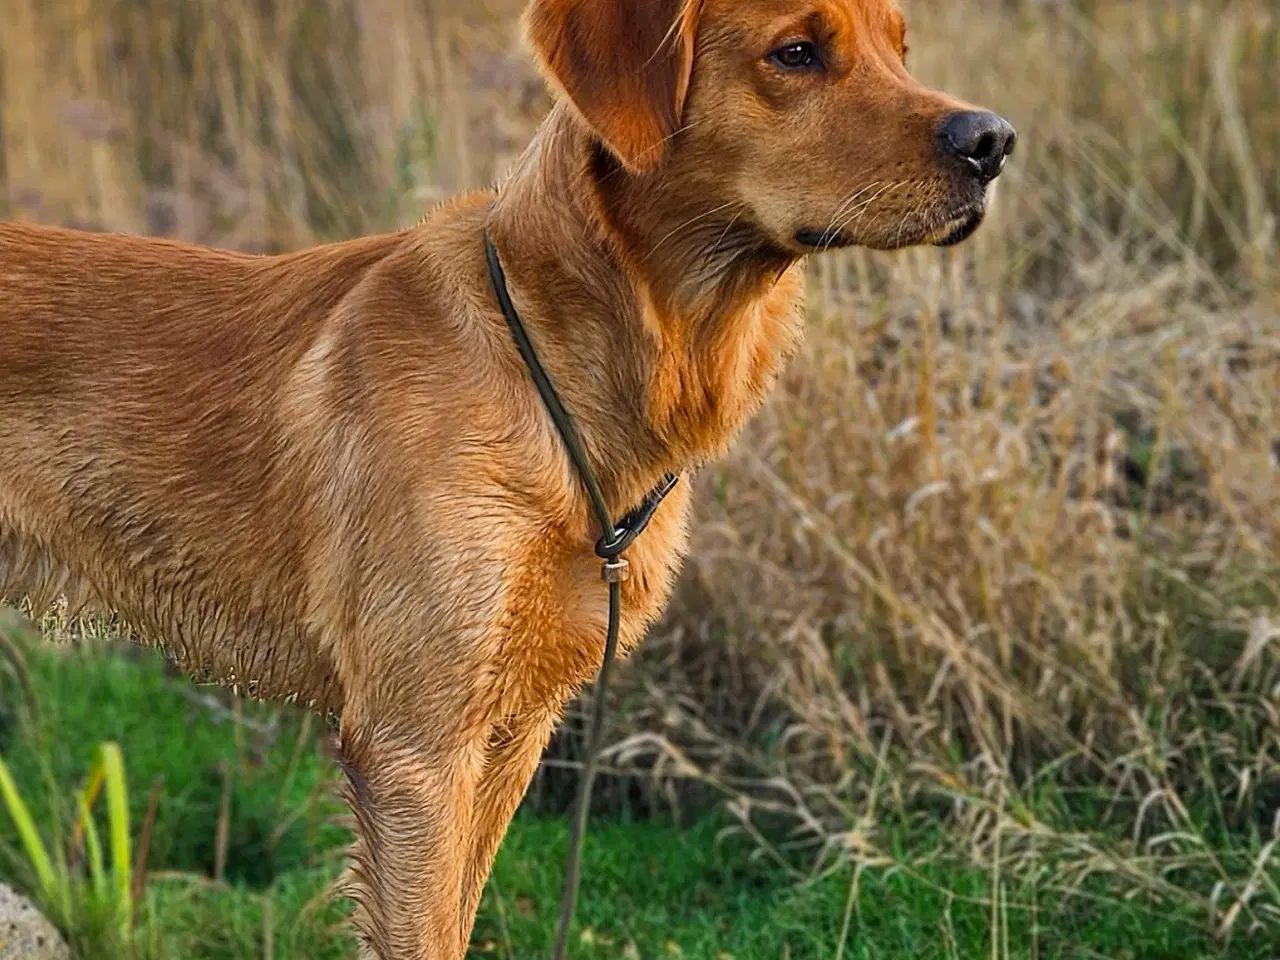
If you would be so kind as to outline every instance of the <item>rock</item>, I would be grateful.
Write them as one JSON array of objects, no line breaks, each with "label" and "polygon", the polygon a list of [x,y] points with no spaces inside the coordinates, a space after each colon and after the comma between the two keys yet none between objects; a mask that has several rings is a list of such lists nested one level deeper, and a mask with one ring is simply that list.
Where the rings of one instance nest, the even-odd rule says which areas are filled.
[{"label": "rock", "polygon": [[4,884],[0,883],[0,960],[70,960],[70,951],[58,932],[32,903]]}]

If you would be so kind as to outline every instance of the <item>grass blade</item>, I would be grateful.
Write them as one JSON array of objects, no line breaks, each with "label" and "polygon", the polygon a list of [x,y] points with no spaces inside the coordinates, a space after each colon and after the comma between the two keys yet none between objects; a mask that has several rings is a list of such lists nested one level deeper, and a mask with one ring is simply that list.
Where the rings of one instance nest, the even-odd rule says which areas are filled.
[{"label": "grass blade", "polygon": [[28,807],[20,794],[7,766],[0,757],[0,795],[16,828],[28,858],[35,872],[44,899],[47,904],[61,906],[64,918],[70,915],[69,891],[65,876],[60,877],[61,871],[57,870],[37,829]]},{"label": "grass blade", "polygon": [[105,770],[113,882],[122,940],[127,941],[132,925],[132,861],[127,786],[122,752],[117,744],[108,741],[100,747],[100,760]]},{"label": "grass blade", "polygon": [[79,843],[79,834],[83,833],[94,893],[101,900],[105,899],[108,893],[107,877],[105,871],[101,844],[93,817],[92,810],[102,789],[105,779],[105,767],[100,758],[90,770],[85,786],[79,795],[79,819],[77,823],[77,835],[73,840],[73,844]]}]

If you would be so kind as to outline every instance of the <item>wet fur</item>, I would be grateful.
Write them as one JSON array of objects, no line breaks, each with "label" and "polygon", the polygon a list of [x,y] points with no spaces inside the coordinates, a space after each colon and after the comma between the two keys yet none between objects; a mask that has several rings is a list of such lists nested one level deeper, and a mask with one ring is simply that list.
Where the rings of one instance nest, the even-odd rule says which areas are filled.
[{"label": "wet fur", "polygon": [[[564,705],[599,666],[606,612],[590,508],[499,313],[486,276],[482,237],[487,229],[502,253],[515,303],[581,430],[615,516],[632,506],[662,475],[718,457],[756,409],[799,339],[803,281],[792,215],[835,224],[857,189],[894,178],[907,185],[849,226],[867,246],[927,242],[964,190],[936,152],[930,127],[958,103],[914,84],[901,68],[901,20],[884,0],[820,0],[831,34],[864,46],[831,63],[849,119],[838,138],[811,108],[815,155],[802,165],[770,111],[801,110],[801,88],[747,65],[739,50],[771,41],[763,29],[810,5],[792,0],[536,0],[527,21],[534,51],[562,98],[501,190],[469,193],[439,207],[414,229],[272,257],[253,257],[156,240],[0,223],[0,596],[43,604],[57,595],[118,612],[144,641],[165,649],[193,676],[340,715],[342,761],[358,832],[351,878],[366,946],[382,959],[461,957],[496,849]],[[686,546],[690,484],[680,485],[630,552],[621,640],[630,651],[665,604]]]}]

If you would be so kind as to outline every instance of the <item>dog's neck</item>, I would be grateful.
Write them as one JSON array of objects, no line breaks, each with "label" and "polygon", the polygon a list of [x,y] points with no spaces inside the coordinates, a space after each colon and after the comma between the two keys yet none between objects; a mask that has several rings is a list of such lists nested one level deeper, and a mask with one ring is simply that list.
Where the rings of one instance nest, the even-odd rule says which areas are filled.
[{"label": "dog's neck", "polygon": [[488,228],[502,256],[514,300],[551,376],[580,427],[595,470],[615,513],[631,507],[666,471],[686,469],[720,453],[762,401],[782,363],[799,339],[802,275],[793,257],[767,244],[734,206],[718,207],[698,185],[665,169],[644,177],[629,177],[599,146],[567,106],[556,106],[498,194]]}]

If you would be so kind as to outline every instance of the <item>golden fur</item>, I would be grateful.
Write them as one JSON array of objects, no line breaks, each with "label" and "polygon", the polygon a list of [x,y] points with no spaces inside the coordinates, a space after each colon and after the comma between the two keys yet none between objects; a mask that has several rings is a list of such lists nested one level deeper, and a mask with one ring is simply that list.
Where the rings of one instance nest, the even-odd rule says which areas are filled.
[{"label": "golden fur", "polygon": [[[980,214],[987,191],[938,146],[937,125],[965,105],[917,85],[905,71],[902,17],[888,0],[534,0],[526,21],[533,51],[562,98],[505,184],[444,203],[414,229],[273,257],[246,256],[157,240],[0,223],[0,595],[72,595],[116,611],[193,675],[341,715],[340,747],[359,835],[353,859],[359,927],[370,950],[383,959],[461,957],[493,856],[564,704],[594,673],[602,654],[607,596],[591,546],[599,533],[574,471],[506,328],[487,279],[482,237],[488,229],[502,254],[515,304],[577,422],[614,515],[625,513],[665,474],[717,457],[759,405],[800,334],[804,230],[828,243],[888,248],[941,240]],[[622,647],[632,649],[665,603],[686,544],[689,484],[675,490],[629,554],[633,578],[625,584]],[[823,51],[820,69],[784,69],[770,52],[800,38]]]}]

